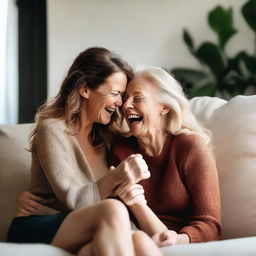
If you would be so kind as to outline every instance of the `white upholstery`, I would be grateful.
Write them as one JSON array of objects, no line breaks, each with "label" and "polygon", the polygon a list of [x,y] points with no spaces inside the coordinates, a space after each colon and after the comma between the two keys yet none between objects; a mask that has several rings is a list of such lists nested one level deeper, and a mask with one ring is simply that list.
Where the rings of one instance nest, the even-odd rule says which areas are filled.
[{"label": "white upholstery", "polygon": [[30,256],[28,255],[35,256],[71,256],[73,255],[59,248],[48,245],[42,244],[19,244],[11,243],[13,244],[5,243],[0,243],[0,256],[13,256],[17,255],[22,256]]},{"label": "white upholstery", "polygon": [[[212,131],[218,171],[219,173],[222,207],[223,239],[252,236],[256,236],[256,122],[256,96],[238,96],[227,102],[219,98],[203,97],[193,98],[190,103],[192,110],[203,124]],[[0,242],[5,239],[7,228],[15,213],[15,201],[20,192],[26,190],[29,180],[30,153],[24,149],[28,147],[28,134],[31,130],[32,124],[26,124],[24,125],[0,125]],[[256,237],[195,244],[164,248],[164,255],[169,256],[175,255],[179,256],[210,255],[218,256],[227,255],[246,255],[244,256],[256,255]],[[29,252],[31,245],[21,245],[0,243],[0,255],[13,255],[17,249],[17,256],[20,250],[28,250],[27,255],[40,255],[36,253]],[[1,253],[10,245],[10,254]],[[43,255],[53,255],[48,252]],[[66,255],[57,253],[54,255]],[[37,249],[43,245],[38,245]],[[47,246],[47,249],[52,247]]]},{"label": "white upholstery", "polygon": [[211,98],[207,97],[195,98],[191,101],[191,108],[197,116],[212,132],[220,184],[222,207],[222,215],[223,231],[222,238],[226,239],[231,238],[249,236],[256,236],[256,191],[255,187],[256,183],[256,96],[238,96],[227,102],[217,98]]},{"label": "white upholstery", "polygon": [[246,238],[241,238],[226,240],[218,241],[203,243],[197,243],[186,245],[179,245],[171,247],[171,246],[167,247],[163,247],[162,250],[164,256],[256,256],[256,237],[248,237]]},{"label": "white upholstery", "polygon": [[32,126],[31,124],[25,124],[21,125],[1,125],[0,128],[0,197],[0,241],[4,240],[6,236],[6,232],[8,227],[11,220],[15,215],[16,207],[16,200],[19,194],[27,188],[29,183],[30,158],[30,153],[26,150],[29,146],[28,141],[28,135]]}]

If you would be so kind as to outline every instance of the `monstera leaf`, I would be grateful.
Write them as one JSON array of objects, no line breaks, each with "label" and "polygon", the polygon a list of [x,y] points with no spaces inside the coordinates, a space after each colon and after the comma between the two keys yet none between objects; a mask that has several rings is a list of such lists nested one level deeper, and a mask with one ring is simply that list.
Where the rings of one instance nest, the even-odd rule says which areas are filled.
[{"label": "monstera leaf", "polygon": [[226,10],[220,6],[218,6],[210,12],[208,17],[208,21],[210,26],[213,30],[215,32],[216,32],[218,37],[220,48],[223,49],[228,41],[237,31],[233,26],[233,12],[231,7],[227,10]]},{"label": "monstera leaf", "polygon": [[250,27],[252,29],[256,32],[256,0],[251,0],[249,1],[243,5],[242,10],[242,14],[247,23]]}]

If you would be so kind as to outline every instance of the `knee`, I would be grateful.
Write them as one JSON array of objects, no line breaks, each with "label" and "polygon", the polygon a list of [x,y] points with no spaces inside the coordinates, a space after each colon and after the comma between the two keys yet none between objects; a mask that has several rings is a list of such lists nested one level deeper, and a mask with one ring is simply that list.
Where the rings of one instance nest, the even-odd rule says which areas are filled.
[{"label": "knee", "polygon": [[102,201],[100,206],[100,212],[107,220],[108,221],[113,221],[120,224],[130,223],[128,211],[124,204],[121,202],[115,199],[107,199],[103,201]]}]

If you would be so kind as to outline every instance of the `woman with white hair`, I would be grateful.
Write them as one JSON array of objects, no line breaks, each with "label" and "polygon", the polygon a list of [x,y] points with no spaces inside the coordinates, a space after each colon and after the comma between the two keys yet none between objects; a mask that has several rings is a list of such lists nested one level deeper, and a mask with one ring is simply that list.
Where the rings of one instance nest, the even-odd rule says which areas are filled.
[{"label": "woman with white hair", "polygon": [[190,110],[188,101],[185,96],[180,85],[169,73],[158,67],[149,67],[138,70],[126,90],[123,100],[122,112],[129,127],[131,136],[120,139],[113,145],[110,160],[111,165],[116,166],[131,154],[141,154],[146,162],[151,174],[150,179],[141,181],[137,184],[125,188],[117,189],[116,194],[129,206],[137,221],[140,228],[150,235],[159,247],[178,244],[218,240],[221,232],[220,213],[220,200],[218,178],[215,161],[211,148],[209,132],[200,125]]}]

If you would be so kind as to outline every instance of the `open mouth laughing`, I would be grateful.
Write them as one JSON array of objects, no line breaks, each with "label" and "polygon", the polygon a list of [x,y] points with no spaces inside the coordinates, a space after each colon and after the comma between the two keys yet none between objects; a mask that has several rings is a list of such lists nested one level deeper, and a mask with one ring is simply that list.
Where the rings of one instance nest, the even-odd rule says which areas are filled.
[{"label": "open mouth laughing", "polygon": [[130,124],[133,124],[141,122],[143,120],[143,116],[142,116],[135,114],[129,114],[128,116],[127,114],[127,119],[128,119]]},{"label": "open mouth laughing", "polygon": [[111,115],[115,112],[116,109],[114,108],[109,107],[104,109]]}]

